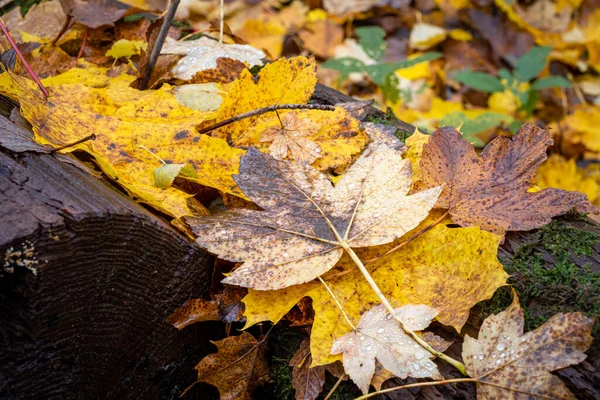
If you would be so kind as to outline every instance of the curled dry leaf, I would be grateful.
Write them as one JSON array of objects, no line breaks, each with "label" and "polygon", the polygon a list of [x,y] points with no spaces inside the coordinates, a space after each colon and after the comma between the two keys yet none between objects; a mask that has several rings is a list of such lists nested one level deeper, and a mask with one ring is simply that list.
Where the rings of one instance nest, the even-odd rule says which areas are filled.
[{"label": "curled dry leaf", "polygon": [[466,336],[463,346],[463,356],[468,374],[477,380],[478,398],[504,398],[525,399],[530,398],[575,399],[574,395],[569,391],[558,377],[551,374],[551,371],[579,363],[587,357],[584,353],[592,342],[591,332],[593,320],[584,316],[580,313],[557,314],[536,330],[523,334],[524,317],[515,292],[513,302],[507,310],[487,318],[483,323],[477,339]]},{"label": "curled dry leaf", "polygon": [[233,210],[210,217],[186,219],[202,247],[226,260],[245,263],[222,282],[262,290],[274,290],[310,281],[331,269],[343,254],[343,247],[365,247],[388,243],[402,236],[425,219],[442,189],[435,188],[406,197],[410,184],[410,165],[399,153],[384,145],[370,148],[351,166],[334,188],[329,178],[308,165],[275,160],[251,147],[242,159],[239,175],[233,177],[245,195],[265,211],[242,209]]},{"label": "curled dry leaf", "polygon": [[248,45],[232,44],[224,44],[212,39],[206,37],[202,37],[196,40],[186,41],[182,42],[167,38],[161,51],[161,54],[175,54],[184,56],[173,69],[172,73],[174,77],[184,80],[191,80],[198,72],[217,68],[217,60],[220,58],[227,58],[248,63],[250,67],[263,64],[262,59],[266,57],[263,51]]},{"label": "curled dry leaf", "polygon": [[[383,367],[396,376],[404,379],[409,377],[442,379],[436,365],[431,361],[433,355],[408,336],[382,305],[378,305],[362,315],[356,331],[339,338],[332,346],[332,354],[343,353],[343,362],[345,371],[358,386],[364,394],[368,393],[369,387],[375,371],[375,360],[379,361]],[[437,314],[436,310],[425,305],[409,305],[395,309],[396,314],[400,317],[408,329],[419,331],[427,327]]]},{"label": "curled dry leaf", "polygon": [[509,230],[524,231],[534,229],[550,222],[552,217],[563,214],[574,208],[581,212],[596,212],[584,194],[556,189],[547,189],[534,193],[528,192],[536,177],[537,169],[546,158],[546,150],[553,142],[548,132],[532,124],[524,124],[512,139],[501,136],[493,140],[478,157],[472,145],[462,138],[460,133],[451,127],[439,128],[430,138],[423,151],[421,165],[423,181],[429,188],[446,184],[436,206],[448,209],[452,220],[462,226],[470,226],[475,225],[492,232],[501,234]]},{"label": "curled dry leaf", "polygon": [[268,381],[269,377],[269,368],[266,355],[267,343],[265,339],[258,341],[248,332],[244,332],[239,336],[232,336],[220,341],[212,342],[218,347],[218,352],[205,357],[195,368],[198,372],[198,380],[185,390],[188,391],[196,382],[205,382],[218,387],[221,400],[251,400],[253,391],[256,387]]},{"label": "curled dry leaf", "polygon": [[190,299],[182,306],[176,309],[171,315],[166,318],[166,322],[172,325],[179,330],[180,330],[187,326],[198,322],[211,321],[219,321],[217,305],[215,301],[210,301],[202,299]]},{"label": "curled dry leaf", "polygon": [[281,125],[267,128],[261,135],[261,142],[271,142],[269,152],[274,159],[278,160],[282,160],[286,158],[289,152],[296,161],[312,163],[321,156],[321,148],[315,142],[305,137],[311,135],[319,131],[320,125],[312,121],[308,118],[298,118],[299,112],[291,112],[284,114],[281,118]]}]

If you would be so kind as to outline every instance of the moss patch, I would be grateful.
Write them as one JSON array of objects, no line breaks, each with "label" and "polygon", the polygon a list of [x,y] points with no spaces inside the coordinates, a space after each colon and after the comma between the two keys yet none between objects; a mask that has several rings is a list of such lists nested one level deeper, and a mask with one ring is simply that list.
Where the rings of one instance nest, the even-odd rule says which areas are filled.
[{"label": "moss patch", "polygon": [[[375,115],[370,115],[366,118],[366,122],[386,125],[391,126],[396,126],[396,124],[399,120],[395,115],[390,107],[387,107],[385,114]],[[394,134],[400,140],[403,142],[410,136],[415,132],[404,131],[397,128]]]},{"label": "moss patch", "polygon": [[[525,315],[526,331],[534,329],[543,323],[556,313],[580,311],[589,316],[600,315],[600,273],[592,270],[591,263],[584,261],[586,257],[592,256],[594,246],[600,238],[599,234],[578,228],[574,222],[581,221],[581,216],[574,214],[556,220],[538,230],[531,238],[530,242],[519,245],[514,253],[513,258],[500,260],[511,277],[509,281],[518,293]],[[510,288],[506,287],[499,289],[491,300],[480,303],[485,317],[493,313],[497,313],[505,309],[511,302]],[[600,334],[600,324],[596,320],[593,333],[597,338]]]}]

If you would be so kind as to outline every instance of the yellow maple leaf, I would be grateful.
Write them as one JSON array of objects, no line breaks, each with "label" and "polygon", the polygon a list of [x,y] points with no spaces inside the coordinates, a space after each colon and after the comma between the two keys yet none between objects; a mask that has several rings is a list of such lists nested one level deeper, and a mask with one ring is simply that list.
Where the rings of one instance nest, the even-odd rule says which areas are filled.
[{"label": "yellow maple leaf", "polygon": [[424,145],[428,143],[430,136],[424,134],[417,130],[404,142],[408,150],[403,154],[403,158],[410,160],[412,173],[412,181],[413,185],[421,180],[421,169],[420,164],[421,158],[423,151]]},{"label": "yellow maple leaf", "polygon": [[[92,133],[96,135],[96,139],[64,150],[68,152],[78,149],[85,151],[94,157],[103,171],[136,198],[175,218],[194,214],[188,206],[193,196],[175,188],[160,189],[154,185],[154,169],[161,164],[150,152],[170,163],[189,163],[199,172],[197,182],[234,194],[240,193],[231,177],[237,171],[243,150],[232,149],[222,140],[195,133],[194,126],[214,114],[194,110],[181,105],[174,96],[168,84],[157,90],[141,91],[128,87],[135,77],[124,75],[108,79],[104,68],[87,68],[44,80],[50,94],[47,101],[41,94],[34,83],[30,80],[7,73],[0,75],[0,92],[19,101],[22,115],[32,124],[37,141],[56,146],[72,143]],[[202,206],[196,202],[193,208],[203,210]]]},{"label": "yellow maple leaf", "polygon": [[[497,288],[504,285],[508,276],[497,259],[497,250],[501,237],[474,227],[451,229],[443,225],[438,225],[399,250],[377,261],[368,267],[385,296],[391,299],[394,308],[408,303],[429,305],[439,311],[437,318],[442,324],[450,325],[459,330],[467,320],[470,308],[480,301],[491,297]],[[246,307],[247,327],[266,320],[277,322],[304,296],[312,297],[315,317],[311,335],[311,351],[314,366],[327,364],[339,360],[339,356],[329,354],[334,340],[352,331],[323,284],[312,282],[275,291],[257,291],[251,289],[243,301]],[[337,271],[334,269],[324,278],[354,324],[358,324],[361,315],[380,301],[358,270],[335,277]],[[385,253],[399,242],[357,251],[361,259],[366,260]],[[423,223],[404,237],[410,237],[441,215],[433,213]],[[350,268],[352,262],[345,256],[339,263]]]},{"label": "yellow maple leaf", "polygon": [[592,203],[596,202],[599,198],[600,187],[594,178],[585,176],[582,170],[578,169],[574,159],[567,160],[560,155],[554,154],[549,157],[547,161],[542,164],[538,170],[538,186],[543,189],[546,188],[557,188],[572,191],[578,191],[584,193]]},{"label": "yellow maple leaf", "polygon": [[596,152],[600,152],[600,133],[597,126],[600,126],[600,108],[592,105],[579,104],[574,107],[574,112],[562,120],[560,126],[552,125],[551,127],[559,131],[564,132],[565,139],[574,144],[581,144],[591,151]]}]

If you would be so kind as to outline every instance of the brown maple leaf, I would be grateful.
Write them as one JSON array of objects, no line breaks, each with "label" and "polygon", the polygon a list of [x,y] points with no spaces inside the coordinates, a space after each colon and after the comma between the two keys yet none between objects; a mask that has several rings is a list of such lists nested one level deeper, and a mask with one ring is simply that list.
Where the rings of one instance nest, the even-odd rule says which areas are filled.
[{"label": "brown maple leaf", "polygon": [[281,126],[267,128],[261,135],[260,142],[272,142],[269,148],[269,152],[276,160],[282,160],[286,158],[289,152],[296,161],[312,163],[317,159],[321,157],[321,149],[319,145],[306,137],[314,134],[318,132],[320,128],[319,124],[310,120],[309,118],[298,118],[298,113],[292,112],[284,114],[281,120]]},{"label": "brown maple leaf", "polygon": [[253,391],[256,387],[267,382],[269,378],[269,368],[266,355],[267,346],[265,339],[258,341],[248,332],[244,332],[239,336],[232,336],[220,341],[213,342],[218,348],[217,353],[211,354],[202,359],[195,368],[198,372],[198,378],[196,382],[186,389],[185,393],[198,382],[206,382],[218,388],[221,400],[251,400]]},{"label": "brown maple leaf", "polygon": [[[383,367],[394,375],[403,379],[409,376],[420,378],[428,377],[436,379],[442,379],[437,367],[431,360],[434,356],[410,337],[403,330],[387,311],[383,305],[378,305],[362,315],[356,330],[337,339],[332,348],[331,353],[336,354],[342,353],[344,369],[365,395],[367,393],[376,369],[376,360],[380,362]],[[419,331],[427,327],[437,314],[437,310],[425,305],[409,305],[395,309],[397,315],[401,318],[408,329]]]},{"label": "brown maple leaf", "polygon": [[533,331],[523,334],[524,317],[515,292],[513,302],[507,310],[487,318],[483,323],[477,339],[465,336],[462,355],[468,374],[477,380],[478,398],[495,399],[528,399],[532,398],[555,399],[575,399],[574,395],[568,390],[559,378],[549,372],[583,361],[587,357],[584,353],[592,342],[591,332],[593,320],[584,316],[580,313],[558,314]]},{"label": "brown maple leaf", "polygon": [[442,188],[435,188],[406,197],[411,184],[409,160],[403,160],[400,153],[384,145],[368,148],[334,187],[328,177],[306,164],[278,161],[252,147],[241,160],[240,173],[233,178],[247,197],[264,210],[236,209],[204,218],[186,218],[200,245],[223,259],[244,263],[222,281],[226,283],[262,290],[274,290],[310,281],[331,269],[340,258],[344,250],[348,251],[352,247],[365,247],[388,243],[400,237],[418,225],[427,216]]},{"label": "brown maple leaf", "polygon": [[115,21],[119,20],[126,13],[129,6],[112,0],[90,0],[86,2],[82,2],[77,0],[59,0],[65,14],[72,17],[75,21],[93,29],[103,26],[113,26]]},{"label": "brown maple leaf", "polygon": [[550,222],[552,217],[563,214],[574,208],[581,212],[596,212],[584,194],[556,189],[546,189],[536,193],[529,193],[528,190],[534,182],[539,165],[547,158],[546,150],[553,142],[548,132],[532,124],[524,124],[513,138],[497,137],[478,156],[470,143],[461,137],[461,133],[450,127],[440,128],[431,136],[423,151],[421,165],[423,180],[428,188],[446,184],[436,206],[448,209],[452,220],[462,226],[478,226],[483,229],[500,234],[508,230],[532,230]]}]

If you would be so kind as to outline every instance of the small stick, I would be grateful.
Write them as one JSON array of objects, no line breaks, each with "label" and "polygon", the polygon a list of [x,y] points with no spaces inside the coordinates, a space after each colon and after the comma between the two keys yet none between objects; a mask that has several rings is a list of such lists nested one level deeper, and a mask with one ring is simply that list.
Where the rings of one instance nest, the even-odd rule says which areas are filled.
[{"label": "small stick", "polygon": [[66,21],[58,34],[53,40],[51,43],[52,46],[55,46],[64,33],[68,30],[72,19],[72,17],[71,15],[67,15]]},{"label": "small stick", "polygon": [[139,90],[146,90],[154,68],[167,35],[176,11],[181,0],[171,0],[170,4],[153,49],[150,56],[147,67],[142,77],[138,86]]},{"label": "small stick", "polygon": [[86,44],[89,32],[89,28],[87,26],[84,35],[82,44],[77,56],[77,59],[79,59],[82,55],[84,48]]},{"label": "small stick", "polygon": [[36,83],[44,95],[47,100],[48,96],[48,92],[26,60],[23,55],[18,48],[15,42],[9,33],[8,30],[0,18],[0,28],[3,32],[7,38],[7,39],[15,51],[18,57],[21,61],[25,67],[31,77]]},{"label": "small stick", "polygon": [[278,110],[283,110],[306,109],[312,110],[333,111],[335,110],[335,106],[311,104],[282,104],[280,105],[275,105],[258,109],[235,116],[200,130],[199,131],[200,134],[204,134],[227,125],[248,118],[259,115]]},{"label": "small stick", "polygon": [[95,140],[96,139],[96,135],[95,134],[91,134],[77,141],[55,148],[50,151],[50,153],[54,153],[70,147],[72,147],[84,142],[91,140]]},{"label": "small stick", "polygon": [[342,374],[339,378],[338,380],[329,392],[327,396],[326,396],[324,400],[329,400],[335,391],[341,383],[346,376],[346,374]]},{"label": "small stick", "polygon": [[223,44],[224,23],[224,0],[220,0],[220,21],[219,40],[219,44]]}]

